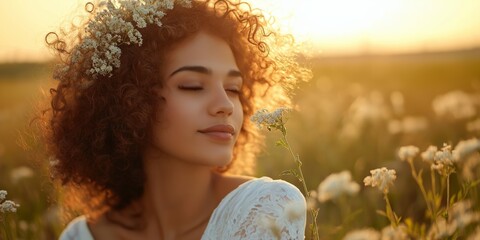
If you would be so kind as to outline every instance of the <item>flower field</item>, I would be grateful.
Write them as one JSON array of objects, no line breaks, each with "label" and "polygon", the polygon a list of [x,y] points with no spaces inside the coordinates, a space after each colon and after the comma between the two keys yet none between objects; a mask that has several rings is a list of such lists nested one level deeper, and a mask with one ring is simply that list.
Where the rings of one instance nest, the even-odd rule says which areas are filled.
[{"label": "flower field", "polygon": [[[303,193],[305,188],[309,190],[308,205],[314,214],[308,214],[308,224],[313,223],[312,216],[316,216],[316,228],[306,228],[307,238],[330,239],[480,239],[480,186],[480,99],[480,50],[449,53],[437,53],[399,56],[334,58],[313,59],[306,64],[313,69],[314,77],[310,82],[301,83],[293,92],[295,108],[285,115],[286,137],[293,152],[297,153],[301,164],[305,186],[296,177],[298,166],[287,149],[278,146],[277,141],[282,138],[282,131],[265,131],[266,139],[264,150],[258,158],[256,177],[265,175],[286,180],[296,185]],[[65,223],[58,200],[63,193],[50,182],[48,157],[42,154],[41,144],[30,129],[29,122],[39,97],[52,83],[49,76],[50,64],[2,64],[0,71],[0,239],[56,239]]]}]

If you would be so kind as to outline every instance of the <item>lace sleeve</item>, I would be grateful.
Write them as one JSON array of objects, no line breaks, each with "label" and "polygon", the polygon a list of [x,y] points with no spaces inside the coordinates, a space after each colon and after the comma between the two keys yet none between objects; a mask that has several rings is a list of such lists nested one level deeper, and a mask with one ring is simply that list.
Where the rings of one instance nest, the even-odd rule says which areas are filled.
[{"label": "lace sleeve", "polygon": [[293,185],[287,182],[280,180],[273,180],[269,179],[252,184],[236,194],[225,203],[221,212],[217,214],[211,223],[213,224],[204,239],[230,239],[234,240],[239,239],[280,239],[284,240],[297,239],[304,239],[306,220],[306,204],[305,199],[300,191]]}]

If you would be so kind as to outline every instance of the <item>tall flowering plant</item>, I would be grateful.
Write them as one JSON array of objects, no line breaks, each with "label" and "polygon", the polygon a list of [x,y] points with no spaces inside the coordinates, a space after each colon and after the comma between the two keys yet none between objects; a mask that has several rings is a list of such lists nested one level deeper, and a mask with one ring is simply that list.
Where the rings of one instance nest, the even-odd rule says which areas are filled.
[{"label": "tall flowering plant", "polygon": [[16,213],[17,209],[20,205],[11,200],[6,200],[7,193],[8,192],[4,190],[0,190],[0,219],[1,227],[3,233],[0,235],[1,239],[5,239],[4,238],[8,240],[13,239],[12,234],[11,228],[8,219],[8,214],[11,213]]},{"label": "tall flowering plant", "polygon": [[[285,175],[292,175],[296,177],[302,185],[304,193],[306,198],[309,199],[313,197],[311,193],[308,189],[305,180],[302,169],[302,163],[300,159],[299,155],[294,152],[287,138],[287,130],[285,126],[286,118],[286,114],[290,112],[292,109],[284,108],[279,108],[272,112],[265,109],[263,109],[257,112],[251,117],[251,121],[255,122],[259,128],[265,128],[269,131],[279,131],[281,134],[281,139],[277,141],[277,145],[283,147],[288,150],[297,166],[297,169],[293,169],[287,170],[282,173]],[[313,222],[310,226],[312,233],[313,238],[317,240],[319,239],[318,231],[318,227],[316,221],[318,214],[319,209],[309,209],[310,214]]]}]

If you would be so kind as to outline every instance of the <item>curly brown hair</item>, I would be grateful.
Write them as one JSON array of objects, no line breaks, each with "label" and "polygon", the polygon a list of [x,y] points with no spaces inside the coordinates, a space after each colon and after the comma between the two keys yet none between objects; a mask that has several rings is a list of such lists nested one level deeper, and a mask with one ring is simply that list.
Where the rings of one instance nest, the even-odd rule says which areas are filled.
[{"label": "curly brown hair", "polygon": [[[74,31],[55,33],[49,33],[46,38],[47,44],[56,51],[63,66],[68,66],[68,71],[55,88],[50,89],[50,107],[43,111],[41,120],[43,124],[42,134],[49,154],[56,160],[52,167],[55,178],[72,191],[68,192],[84,205],[80,210],[84,213],[93,213],[108,209],[121,209],[142,195],[145,177],[141,155],[143,148],[149,139],[149,133],[155,116],[154,111],[159,103],[159,97],[153,89],[162,86],[161,67],[169,50],[184,39],[200,31],[205,31],[223,39],[230,45],[244,80],[241,96],[243,111],[245,117],[239,138],[234,148],[234,158],[229,166],[218,171],[240,173],[251,172],[260,137],[248,116],[260,108],[284,106],[290,104],[289,91],[297,82],[310,78],[310,71],[300,66],[296,61],[294,51],[290,51],[295,44],[290,36],[278,34],[270,25],[270,19],[266,18],[260,10],[251,8],[249,3],[225,0],[204,0],[194,1],[191,8],[176,6],[162,18],[162,28],[152,24],[139,30],[143,37],[143,45],[121,45],[121,66],[109,77],[100,76],[94,79],[86,73],[85,60],[79,63],[72,60],[72,50],[87,37],[83,30],[87,23],[75,27]],[[88,87],[84,82],[92,82]]]}]

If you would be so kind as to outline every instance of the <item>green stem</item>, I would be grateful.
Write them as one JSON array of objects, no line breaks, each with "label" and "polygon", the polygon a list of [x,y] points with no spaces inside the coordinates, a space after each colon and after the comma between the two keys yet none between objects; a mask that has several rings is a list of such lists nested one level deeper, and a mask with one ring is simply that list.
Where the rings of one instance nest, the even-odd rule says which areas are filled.
[{"label": "green stem", "polygon": [[[285,128],[282,132],[283,139],[287,147],[287,148],[295,161],[297,165],[298,171],[300,175],[300,179],[299,180],[302,184],[305,195],[308,199],[310,196],[310,194],[306,185],[302,169],[301,167],[302,163],[299,159],[298,155],[295,155],[287,139],[286,135],[286,130]],[[313,233],[315,240],[319,240],[318,229],[315,213],[311,210],[309,210],[313,223],[314,233]]]},{"label": "green stem", "polygon": [[386,202],[386,210],[387,216],[394,228],[395,227],[396,229],[397,225],[397,220],[395,216],[394,212],[389,201],[388,196],[387,194],[384,194],[384,198]]},{"label": "green stem", "polygon": [[4,216],[4,220],[3,222],[2,220],[5,231],[6,235],[6,239],[9,240],[13,239],[11,231],[9,225],[8,221],[7,216],[8,213],[7,212]]},{"label": "green stem", "polygon": [[450,207],[450,186],[449,182],[450,174],[449,175],[448,173],[446,182],[447,194],[447,213],[448,215],[448,211]]},{"label": "green stem", "polygon": [[432,208],[433,206],[433,211],[434,215],[432,215],[432,219],[434,223],[436,220],[438,208],[437,201],[436,184],[436,179],[435,174],[433,170],[430,170],[431,181],[432,189],[433,201]]},{"label": "green stem", "polygon": [[431,204],[426,193],[425,189],[423,185],[423,181],[417,173],[414,165],[412,159],[409,159],[408,162],[411,168],[411,171],[412,175],[420,189],[424,198],[429,212],[430,212],[432,219],[434,219],[434,212],[431,206]]}]

